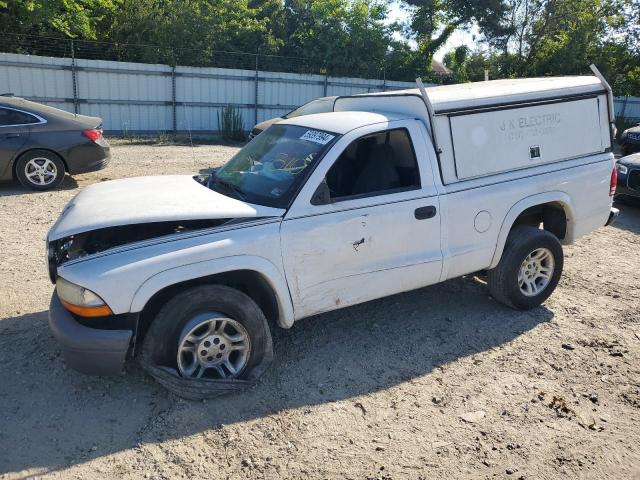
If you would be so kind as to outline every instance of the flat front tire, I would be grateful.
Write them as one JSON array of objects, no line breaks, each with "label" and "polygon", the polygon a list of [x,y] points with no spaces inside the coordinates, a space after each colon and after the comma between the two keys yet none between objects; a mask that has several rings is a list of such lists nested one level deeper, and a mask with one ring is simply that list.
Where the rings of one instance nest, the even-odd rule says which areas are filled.
[{"label": "flat front tire", "polygon": [[540,305],[552,294],[558,283],[562,273],[563,265],[563,254],[562,247],[558,239],[551,233],[535,227],[522,226],[515,228],[509,233],[500,262],[495,268],[488,271],[487,280],[491,295],[500,302],[515,309],[526,310],[534,308]]},{"label": "flat front tire", "polygon": [[[143,341],[141,359],[143,367],[151,365],[175,369],[180,377],[190,382],[210,380],[214,381],[253,380],[262,373],[272,358],[271,334],[265,317],[258,305],[248,296],[236,289],[221,285],[204,285],[191,288],[178,294],[163,306],[149,328]],[[178,385],[175,393],[179,395],[183,393]]]}]

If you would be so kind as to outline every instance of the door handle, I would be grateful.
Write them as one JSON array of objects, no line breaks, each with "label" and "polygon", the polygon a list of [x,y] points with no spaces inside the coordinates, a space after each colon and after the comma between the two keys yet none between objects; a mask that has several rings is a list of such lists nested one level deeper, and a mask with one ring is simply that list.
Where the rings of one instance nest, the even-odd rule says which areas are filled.
[{"label": "door handle", "polygon": [[15,138],[19,137],[21,135],[18,133],[8,133],[4,134],[0,134],[0,139],[4,139]]},{"label": "door handle", "polygon": [[434,206],[425,206],[427,207],[422,207],[418,208],[414,211],[414,215],[417,220],[429,219],[430,218],[434,217],[436,214],[436,207]]}]

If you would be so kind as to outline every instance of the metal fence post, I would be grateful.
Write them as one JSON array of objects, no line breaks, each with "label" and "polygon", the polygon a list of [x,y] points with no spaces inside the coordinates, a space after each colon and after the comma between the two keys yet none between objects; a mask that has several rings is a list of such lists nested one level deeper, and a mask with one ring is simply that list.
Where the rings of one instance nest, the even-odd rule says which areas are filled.
[{"label": "metal fence post", "polygon": [[172,127],[174,135],[177,131],[177,122],[176,99],[176,77],[175,70],[176,68],[174,64],[171,68],[172,95]]},{"label": "metal fence post", "polygon": [[77,76],[75,59],[74,42],[73,40],[70,40],[71,56],[71,65],[72,83],[73,93],[74,113],[77,114],[79,113],[78,103],[77,80]]},{"label": "metal fence post", "polygon": [[328,92],[328,70],[325,66],[325,70],[324,87],[324,92],[325,93],[322,95],[326,97]]},{"label": "metal fence post", "polygon": [[258,53],[255,56],[255,70],[254,93],[254,125],[258,123],[258,110],[259,106],[258,101],[259,88],[258,81],[259,68],[258,61]]},{"label": "metal fence post", "polygon": [[629,97],[627,96],[625,96],[623,101],[622,102],[622,108],[620,114],[618,115],[624,122],[625,117],[627,104]]}]

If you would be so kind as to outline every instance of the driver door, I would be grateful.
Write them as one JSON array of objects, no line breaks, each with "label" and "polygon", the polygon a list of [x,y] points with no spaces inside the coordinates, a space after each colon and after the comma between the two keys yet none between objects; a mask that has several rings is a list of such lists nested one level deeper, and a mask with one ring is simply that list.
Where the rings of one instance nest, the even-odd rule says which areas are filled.
[{"label": "driver door", "polygon": [[[439,205],[429,155],[422,127],[414,121],[396,121],[361,128],[344,135],[327,154],[308,180],[284,218],[281,228],[281,240],[285,272],[292,296],[296,319],[439,282],[442,266]],[[331,199],[320,205],[314,194],[323,181],[329,187]]]}]

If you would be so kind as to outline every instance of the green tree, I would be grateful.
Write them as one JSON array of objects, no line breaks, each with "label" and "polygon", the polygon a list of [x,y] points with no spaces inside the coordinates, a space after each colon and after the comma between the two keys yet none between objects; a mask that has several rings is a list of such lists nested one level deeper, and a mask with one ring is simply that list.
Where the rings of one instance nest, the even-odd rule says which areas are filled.
[{"label": "green tree", "polygon": [[372,74],[381,72],[384,58],[392,41],[393,25],[386,25],[384,21],[387,14],[386,4],[377,0],[286,0],[285,5],[288,41],[285,50],[287,54],[305,57],[310,63],[327,69],[328,73],[342,75],[368,72]]},{"label": "green tree", "polygon": [[[485,33],[485,40],[489,48],[488,52],[479,53],[490,72],[491,78],[557,75],[590,74],[589,65],[594,62],[610,81],[616,95],[633,95],[639,92],[640,53],[635,45],[638,13],[633,7],[640,5],[640,0],[509,0],[509,10],[501,29]],[[470,80],[479,80],[479,75],[470,71],[470,61],[466,60],[467,75]]]},{"label": "green tree", "polygon": [[493,35],[501,34],[504,27],[504,18],[507,12],[507,7],[504,0],[404,0],[406,4],[412,7],[413,13],[410,28],[418,44],[418,49],[424,70],[429,71],[433,56],[446,42],[457,29],[467,29],[476,24],[482,32],[488,32]]},{"label": "green tree", "polygon": [[[133,58],[148,62],[178,63],[189,65],[205,65],[210,63],[216,50],[233,52],[276,53],[284,41],[273,35],[271,29],[276,26],[277,11],[272,11],[277,2],[262,2],[261,8],[253,8],[247,0],[220,0],[213,2],[206,0],[121,0],[120,6],[105,34],[108,39],[119,44],[123,58]],[[219,59],[220,66],[243,68],[253,68],[253,57],[225,55]],[[136,44],[151,45],[155,47],[142,47]]]},{"label": "green tree", "polygon": [[113,0],[0,0],[0,31],[8,33],[38,35],[46,35],[61,34],[71,38],[80,38],[96,39],[99,24],[115,9],[116,5]]}]

